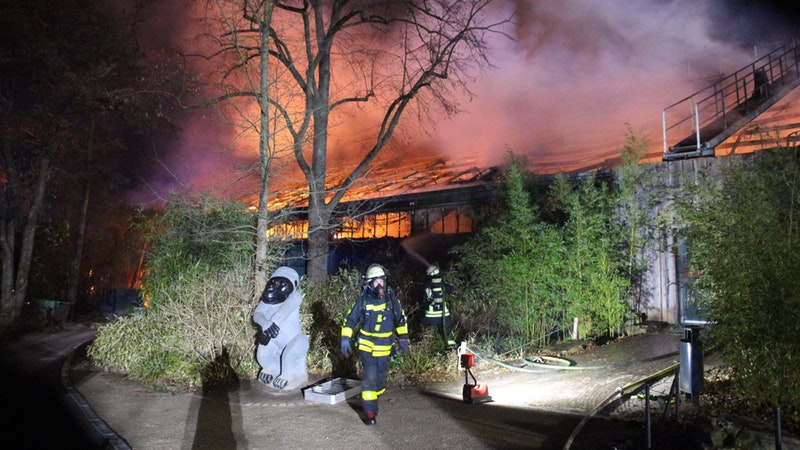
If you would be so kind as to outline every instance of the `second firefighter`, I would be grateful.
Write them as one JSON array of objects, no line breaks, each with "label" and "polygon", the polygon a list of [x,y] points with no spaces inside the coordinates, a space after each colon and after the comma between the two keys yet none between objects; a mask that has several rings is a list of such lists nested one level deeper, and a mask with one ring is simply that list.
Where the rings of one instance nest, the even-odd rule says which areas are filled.
[{"label": "second firefighter", "polygon": [[427,305],[425,312],[425,317],[423,322],[426,326],[437,327],[448,346],[454,346],[456,343],[451,336],[452,319],[446,298],[448,294],[455,292],[454,286],[447,282],[441,273],[438,265],[430,265],[427,270],[427,278],[424,286],[425,298]]}]

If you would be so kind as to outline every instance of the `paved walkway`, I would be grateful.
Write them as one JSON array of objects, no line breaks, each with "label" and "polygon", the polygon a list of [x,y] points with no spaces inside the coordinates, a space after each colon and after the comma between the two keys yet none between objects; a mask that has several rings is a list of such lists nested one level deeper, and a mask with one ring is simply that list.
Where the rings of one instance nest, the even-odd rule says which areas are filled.
[{"label": "paved walkway", "polygon": [[[472,370],[479,382],[487,384],[493,402],[478,405],[463,403],[462,398],[463,377],[454,371],[454,379],[421,388],[391,385],[382,399],[378,427],[365,427],[358,418],[358,396],[336,404],[315,403],[304,399],[301,392],[277,393],[252,380],[244,380],[227,390],[214,392],[164,393],[118,375],[96,372],[77,365],[70,372],[70,382],[107,426],[124,439],[120,445],[140,449],[223,448],[437,448],[458,446],[464,448],[562,448],[586,414],[620,387],[676,362],[681,330],[666,329],[656,333],[648,333],[623,339],[573,358],[578,367],[585,366],[586,370],[507,370],[483,361]],[[574,439],[574,448],[582,448],[579,443],[603,441],[597,448],[605,448],[612,441],[643,442],[645,436],[640,423],[597,418],[588,423]]]},{"label": "paved walkway", "polygon": [[[377,427],[365,427],[359,419],[360,404],[357,396],[335,404],[306,401],[300,391],[281,393],[270,390],[255,380],[241,380],[237,386],[211,392],[165,393],[118,375],[95,371],[81,355],[82,346],[94,337],[94,328],[79,324],[66,324],[62,329],[33,334],[0,349],[4,371],[6,409],[24,412],[1,424],[3,437],[23,435],[21,448],[173,449],[204,448],[315,448],[338,449],[363,448],[382,449],[405,448],[521,448],[562,449],[567,443],[574,448],[607,448],[613,442],[642,446],[646,439],[641,420],[618,420],[600,415],[583,424],[581,420],[619,388],[676,363],[683,330],[677,326],[630,337],[570,357],[576,365],[570,369],[554,370],[528,366],[512,370],[481,359],[472,370],[478,381],[487,385],[493,402],[468,405],[462,399],[463,373],[457,370],[454,353],[453,379],[423,387],[391,385],[380,399],[381,410]],[[52,402],[53,391],[40,388],[59,379],[64,391],[60,402]]]}]

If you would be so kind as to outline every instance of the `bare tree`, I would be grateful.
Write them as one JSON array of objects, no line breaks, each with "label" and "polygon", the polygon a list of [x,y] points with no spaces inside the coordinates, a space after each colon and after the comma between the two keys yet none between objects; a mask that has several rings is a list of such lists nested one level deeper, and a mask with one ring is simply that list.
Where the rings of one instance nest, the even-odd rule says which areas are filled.
[{"label": "bare tree", "polygon": [[[277,149],[265,147],[287,141],[308,188],[308,278],[315,281],[327,277],[327,255],[337,208],[351,187],[360,182],[374,164],[377,155],[389,144],[403,117],[416,107],[417,125],[424,126],[438,110],[450,114],[458,111],[454,90],[466,89],[472,69],[489,66],[487,37],[491,33],[500,33],[510,17],[493,20],[493,0],[365,0],[227,1],[217,0],[216,6],[238,5],[241,18],[216,36],[221,49],[215,56],[237,54],[222,76],[230,80],[235,72],[248,70],[247,62],[260,61],[260,79],[247,76],[242,90],[226,90],[208,103],[248,96],[258,99],[260,112],[261,192],[259,198],[259,220],[266,219],[269,159],[264,156],[275,156]],[[372,117],[375,123],[367,138],[348,146],[346,156],[335,161],[342,176],[334,177],[329,169],[329,134],[333,124],[340,124],[357,111],[355,107],[368,110],[361,117]],[[269,136],[269,106],[282,125],[273,129],[274,136]],[[266,224],[259,226],[259,240],[265,239]],[[269,60],[276,62],[272,68],[268,68]]]},{"label": "bare tree", "polygon": [[[188,60],[200,58],[200,63],[189,63],[196,72],[209,71],[208,77],[202,79],[194,86],[187,85],[187,89],[179,97],[182,107],[193,109],[207,108],[214,105],[221,106],[234,125],[240,127],[240,135],[257,134],[259,158],[255,170],[259,177],[259,189],[256,234],[256,253],[254,265],[255,296],[259,296],[266,284],[270,252],[267,234],[271,215],[269,209],[270,176],[274,161],[279,153],[279,145],[271,141],[273,136],[269,105],[276,101],[270,93],[270,81],[277,76],[270,72],[269,48],[271,36],[266,30],[271,30],[274,2],[261,0],[209,0],[207,4],[211,12],[201,19],[206,28],[200,36],[210,41],[214,50],[212,54],[192,53],[182,54]],[[258,111],[254,114],[250,108],[254,101]]]}]

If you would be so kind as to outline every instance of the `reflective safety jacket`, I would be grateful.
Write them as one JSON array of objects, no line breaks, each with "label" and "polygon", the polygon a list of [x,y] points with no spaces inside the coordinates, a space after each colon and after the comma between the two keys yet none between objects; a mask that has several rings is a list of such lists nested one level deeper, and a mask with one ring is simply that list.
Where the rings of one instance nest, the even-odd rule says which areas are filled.
[{"label": "reflective safety jacket", "polygon": [[448,283],[440,276],[436,276],[429,279],[425,286],[425,293],[428,304],[425,314],[426,318],[437,318],[446,317],[450,315],[449,309],[444,299],[446,293],[450,293],[454,291],[454,287]]},{"label": "reflective safety jacket", "polygon": [[387,356],[391,354],[392,346],[395,336],[399,339],[408,339],[408,327],[405,314],[399,301],[394,293],[389,288],[383,298],[376,297],[369,288],[356,300],[344,319],[340,336],[352,338],[355,330],[359,330],[356,342],[356,349],[369,353],[375,356]]}]

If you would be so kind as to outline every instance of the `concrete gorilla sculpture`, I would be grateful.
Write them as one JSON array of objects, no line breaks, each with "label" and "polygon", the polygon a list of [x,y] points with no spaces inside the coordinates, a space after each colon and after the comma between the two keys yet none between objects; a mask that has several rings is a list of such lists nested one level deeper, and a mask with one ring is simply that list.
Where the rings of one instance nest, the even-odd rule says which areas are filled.
[{"label": "concrete gorilla sculpture", "polygon": [[258,345],[256,357],[261,369],[257,378],[271,388],[282,390],[296,389],[307,382],[308,377],[306,365],[306,358],[309,347],[309,341],[302,331],[300,321],[300,308],[303,298],[302,292],[298,289],[299,277],[294,269],[283,266],[275,270],[267,284],[259,302],[255,309],[253,319],[260,327],[258,334]]}]

